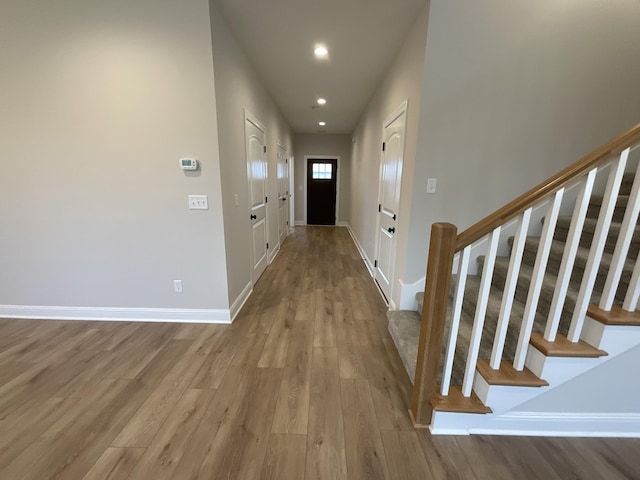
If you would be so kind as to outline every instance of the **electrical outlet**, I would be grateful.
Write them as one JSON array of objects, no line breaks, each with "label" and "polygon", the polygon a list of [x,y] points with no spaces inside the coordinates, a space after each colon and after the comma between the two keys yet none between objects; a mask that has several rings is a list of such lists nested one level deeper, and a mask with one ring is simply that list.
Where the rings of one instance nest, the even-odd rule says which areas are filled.
[{"label": "electrical outlet", "polygon": [[428,178],[427,181],[426,193],[436,193],[436,189],[437,179],[433,178]]},{"label": "electrical outlet", "polygon": [[174,292],[177,293],[183,293],[183,287],[182,280],[174,280]]},{"label": "electrical outlet", "polygon": [[189,209],[194,210],[208,210],[208,195],[189,195],[188,197],[189,205]]}]

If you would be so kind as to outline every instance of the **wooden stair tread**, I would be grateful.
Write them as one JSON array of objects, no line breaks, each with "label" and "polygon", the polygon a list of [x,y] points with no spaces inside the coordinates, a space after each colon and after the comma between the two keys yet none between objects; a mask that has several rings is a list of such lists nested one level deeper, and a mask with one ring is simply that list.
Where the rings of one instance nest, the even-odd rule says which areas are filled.
[{"label": "wooden stair tread", "polygon": [[444,397],[440,394],[431,399],[430,403],[434,410],[438,411],[458,413],[485,414],[492,413],[491,409],[483,404],[474,392],[472,392],[471,397],[464,397],[460,386],[451,386],[449,390],[449,395]]},{"label": "wooden stair tread", "polygon": [[536,332],[531,335],[530,345],[532,345],[545,355],[552,357],[578,357],[595,358],[609,355],[604,351],[596,348],[581,340],[576,343],[570,342],[565,336],[558,334],[554,342],[550,342],[544,339],[541,333]]},{"label": "wooden stair tread", "polygon": [[523,371],[516,370],[510,362],[502,360],[498,370],[492,369],[487,360],[479,360],[477,364],[477,372],[491,385],[513,386],[536,387],[540,387],[550,385],[545,380],[538,378],[535,374],[525,367]]},{"label": "wooden stair tread", "polygon": [[590,304],[587,311],[587,315],[591,318],[605,325],[628,326],[640,326],[640,311],[628,312],[618,305],[614,305],[611,311],[604,311],[594,304]]}]

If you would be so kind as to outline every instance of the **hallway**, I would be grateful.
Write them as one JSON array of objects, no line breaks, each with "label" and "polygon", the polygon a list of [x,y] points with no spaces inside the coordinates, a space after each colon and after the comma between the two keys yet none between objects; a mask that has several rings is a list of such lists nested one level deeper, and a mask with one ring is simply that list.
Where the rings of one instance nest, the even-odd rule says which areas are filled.
[{"label": "hallway", "polygon": [[566,479],[640,479],[639,439],[557,439],[489,437],[432,437],[425,431],[414,431],[406,413],[410,384],[386,330],[385,307],[345,228],[299,227],[286,241],[233,325],[165,324],[0,320],[0,479],[229,479],[416,479],[421,478],[502,479],[525,478]]}]

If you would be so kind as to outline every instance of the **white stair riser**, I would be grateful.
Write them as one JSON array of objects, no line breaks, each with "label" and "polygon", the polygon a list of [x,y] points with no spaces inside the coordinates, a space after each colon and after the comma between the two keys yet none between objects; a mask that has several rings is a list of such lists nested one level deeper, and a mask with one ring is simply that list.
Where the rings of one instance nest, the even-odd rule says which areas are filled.
[{"label": "white stair riser", "polygon": [[621,326],[605,325],[587,316],[581,338],[586,342],[609,353],[609,356],[614,356],[640,344],[640,328],[635,326]]},{"label": "white stair riser", "polygon": [[537,396],[550,390],[550,387],[532,387],[493,385],[488,384],[482,375],[476,372],[476,377],[474,383],[474,391],[479,398],[485,405],[489,406],[495,414],[505,412]]},{"label": "white stair riser", "polygon": [[607,357],[592,358],[560,357],[547,357],[533,346],[529,346],[527,357],[525,364],[535,375],[547,381],[553,387],[557,386],[591,369],[607,360]]}]

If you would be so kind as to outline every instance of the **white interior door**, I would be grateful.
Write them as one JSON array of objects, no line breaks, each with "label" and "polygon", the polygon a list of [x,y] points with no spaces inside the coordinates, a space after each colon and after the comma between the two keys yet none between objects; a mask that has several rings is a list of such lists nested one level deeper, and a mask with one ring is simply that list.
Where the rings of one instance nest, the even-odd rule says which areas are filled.
[{"label": "white interior door", "polygon": [[279,239],[281,245],[289,232],[289,225],[290,221],[289,216],[289,204],[290,200],[289,185],[289,169],[287,152],[280,144],[278,147],[277,162],[278,188],[279,220]]},{"label": "white interior door", "polygon": [[249,198],[250,210],[249,214],[251,229],[251,249],[252,281],[254,285],[265,270],[268,263],[267,226],[267,211],[266,207],[267,197],[267,184],[266,139],[264,126],[247,113],[245,117],[245,129]]},{"label": "white interior door", "polygon": [[396,245],[396,229],[400,198],[405,137],[406,113],[406,101],[387,120],[384,124],[383,132],[382,157],[380,173],[380,184],[378,214],[377,246],[375,270],[375,278],[387,299],[391,299],[395,261]]},{"label": "white interior door", "polygon": [[294,170],[294,156],[288,157],[289,191],[289,197],[288,201],[289,205],[289,233],[293,233],[293,228],[295,221],[295,204],[296,200],[295,191],[295,185],[294,178],[295,180]]}]

